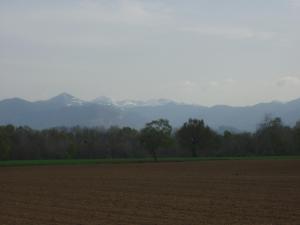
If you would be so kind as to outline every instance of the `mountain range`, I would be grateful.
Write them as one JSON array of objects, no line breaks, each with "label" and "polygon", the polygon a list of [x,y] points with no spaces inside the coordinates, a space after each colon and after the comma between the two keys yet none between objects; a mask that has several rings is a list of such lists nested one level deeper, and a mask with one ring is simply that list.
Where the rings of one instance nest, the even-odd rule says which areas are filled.
[{"label": "mountain range", "polygon": [[70,126],[85,126],[92,127],[101,126],[105,127],[116,126],[128,126],[136,128],[141,128],[146,123],[152,120],[160,118],[165,118],[169,120],[173,127],[179,127],[190,118],[194,118],[203,119],[210,127],[221,132],[225,130],[230,130],[235,132],[244,131],[254,131],[267,114],[269,114],[274,117],[281,117],[285,125],[293,126],[300,118],[300,98],[285,103],[277,102],[262,103],[250,106],[238,107],[219,105],[209,107],[198,105],[179,103],[171,100],[163,99],[144,101],[127,100],[121,101],[114,101],[107,97],[100,97],[92,101],[83,101],[67,93],[63,93],[47,100],[31,102],[18,98],[7,99],[0,101],[0,125],[11,124],[18,126],[29,126],[36,129],[41,129],[53,127]]}]

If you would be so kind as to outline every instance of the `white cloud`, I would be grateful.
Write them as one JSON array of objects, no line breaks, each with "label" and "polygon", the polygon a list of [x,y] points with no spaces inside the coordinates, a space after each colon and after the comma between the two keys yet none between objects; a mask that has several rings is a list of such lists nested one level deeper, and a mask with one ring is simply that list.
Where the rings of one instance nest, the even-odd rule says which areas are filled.
[{"label": "white cloud", "polygon": [[275,33],[271,32],[259,31],[253,30],[249,28],[237,27],[211,26],[207,26],[203,25],[205,26],[186,27],[181,29],[183,31],[193,32],[200,35],[207,36],[213,36],[220,37],[228,39],[253,39],[264,40],[268,40],[272,39],[275,34]]},{"label": "white cloud", "polygon": [[189,80],[185,80],[187,81],[184,81],[182,86],[186,88],[193,88],[197,86],[197,84],[196,83]]},{"label": "white cloud", "polygon": [[225,84],[228,85],[232,85],[236,84],[237,81],[235,79],[231,78],[226,78],[224,81]]},{"label": "white cloud", "polygon": [[201,89],[201,90],[206,91],[210,89],[211,88],[226,88],[224,89],[231,87],[236,84],[237,81],[232,78],[225,78],[227,79],[219,80],[206,81],[201,82],[201,83],[189,80],[186,80],[176,84],[176,87],[182,90],[189,91],[193,91]]},{"label": "white cloud", "polygon": [[210,81],[209,84],[210,87],[219,87],[220,86],[220,82],[214,81]]},{"label": "white cloud", "polygon": [[216,88],[226,88],[236,84],[237,81],[232,78],[226,78],[226,79],[218,81],[210,81],[208,84],[209,87]]},{"label": "white cloud", "polygon": [[300,78],[295,76],[284,76],[277,80],[276,84],[278,87],[295,86],[293,87],[298,86],[296,87],[300,86]]}]

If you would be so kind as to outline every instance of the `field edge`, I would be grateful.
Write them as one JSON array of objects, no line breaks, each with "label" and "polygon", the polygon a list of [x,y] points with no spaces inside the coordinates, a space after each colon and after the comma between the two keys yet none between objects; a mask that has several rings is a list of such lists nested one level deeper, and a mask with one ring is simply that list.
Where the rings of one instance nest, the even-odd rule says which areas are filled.
[{"label": "field edge", "polygon": [[152,158],[122,159],[68,159],[46,160],[10,160],[6,161],[0,160],[0,167],[26,166],[40,166],[63,165],[86,165],[109,164],[119,164],[142,163],[151,163],[172,162],[195,162],[206,161],[229,160],[300,160],[300,156],[259,156],[237,157],[199,157],[195,158],[185,157],[177,157],[159,158],[157,162],[155,162]]}]

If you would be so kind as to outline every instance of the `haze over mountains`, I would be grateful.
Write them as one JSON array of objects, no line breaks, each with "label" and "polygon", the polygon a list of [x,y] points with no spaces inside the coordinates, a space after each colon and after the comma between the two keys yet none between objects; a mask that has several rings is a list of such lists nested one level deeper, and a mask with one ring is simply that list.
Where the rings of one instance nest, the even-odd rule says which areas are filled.
[{"label": "haze over mountains", "polygon": [[281,117],[285,124],[291,126],[295,125],[296,121],[300,120],[300,98],[286,103],[277,102],[263,103],[251,106],[240,107],[236,107],[221,105],[210,107],[180,103],[171,100],[163,99],[144,101],[127,100],[121,101],[114,101],[107,97],[100,97],[92,101],[84,101],[66,93],[64,93],[48,100],[32,102],[24,100],[19,98],[7,99],[0,101],[0,125],[11,124],[18,126],[26,125],[36,129],[40,129],[63,126],[101,126],[105,127],[116,126],[128,126],[136,128],[142,128],[145,123],[158,118],[165,118],[169,120],[174,127],[179,127],[189,118],[197,118],[202,119],[211,127],[219,131],[227,129],[234,131],[254,131],[267,113],[268,114]]}]

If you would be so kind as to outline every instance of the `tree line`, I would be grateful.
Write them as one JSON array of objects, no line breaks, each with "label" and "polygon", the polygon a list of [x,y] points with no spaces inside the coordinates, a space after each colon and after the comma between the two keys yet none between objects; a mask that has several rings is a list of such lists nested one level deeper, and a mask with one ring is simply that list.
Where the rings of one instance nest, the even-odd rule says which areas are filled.
[{"label": "tree line", "polygon": [[52,159],[81,159],[104,158],[136,158],[153,157],[154,161],[161,157],[192,157],[215,156],[257,156],[280,155],[300,155],[300,121],[293,127],[285,126],[282,122],[280,118],[272,118],[267,116],[254,132],[233,133],[229,131],[219,134],[205,124],[203,120],[195,119],[190,119],[177,129],[173,129],[168,120],[163,119],[155,120],[146,124],[140,131],[129,127],[112,127],[108,129],[102,128],[73,127],[71,128],[54,128],[42,130],[34,130],[26,126],[16,127],[12,125],[0,126],[0,160]]}]

